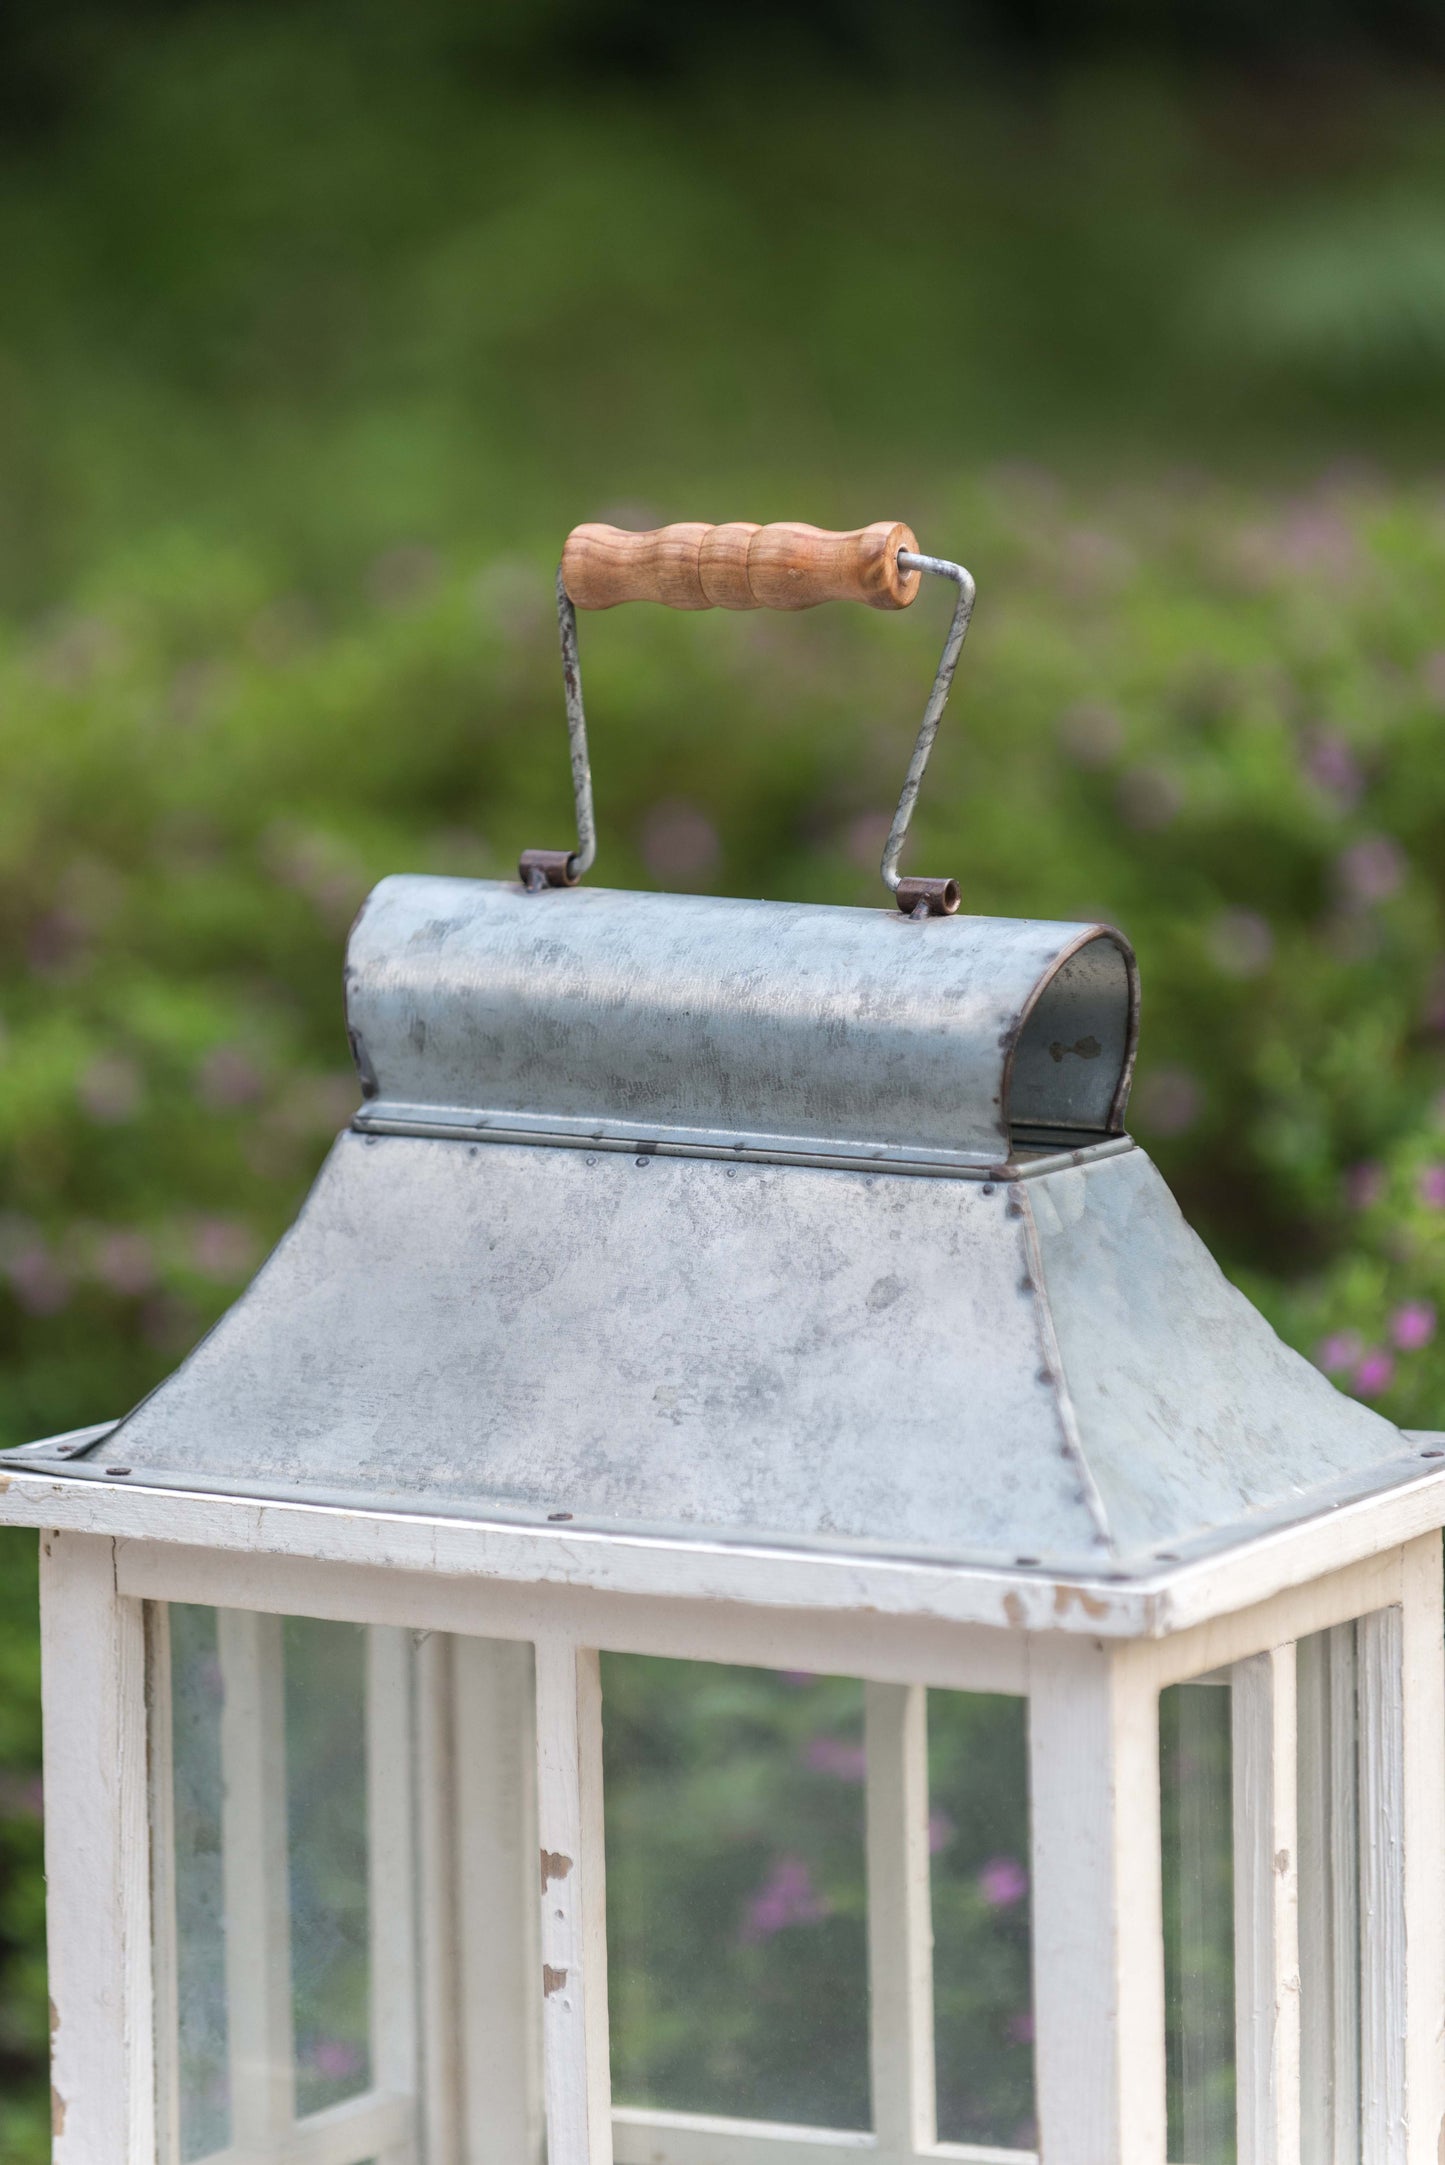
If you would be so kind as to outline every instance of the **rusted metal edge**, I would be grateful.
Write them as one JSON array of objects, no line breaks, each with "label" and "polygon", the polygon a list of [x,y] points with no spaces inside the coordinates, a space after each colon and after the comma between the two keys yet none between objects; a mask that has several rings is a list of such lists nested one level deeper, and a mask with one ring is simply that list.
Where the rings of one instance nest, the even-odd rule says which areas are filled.
[{"label": "rusted metal edge", "polygon": [[554,1127],[527,1124],[511,1114],[480,1114],[458,1107],[452,1120],[440,1115],[438,1107],[387,1109],[384,1101],[359,1107],[350,1125],[363,1136],[399,1136],[702,1159],[881,1174],[1004,1182],[1091,1164],[1136,1148],[1131,1136],[1114,1135],[1024,1158],[957,1154],[924,1157],[895,1154],[897,1147],[868,1150],[787,1148],[786,1144],[751,1143],[715,1134],[684,1135],[676,1131],[621,1130],[620,1126]]}]

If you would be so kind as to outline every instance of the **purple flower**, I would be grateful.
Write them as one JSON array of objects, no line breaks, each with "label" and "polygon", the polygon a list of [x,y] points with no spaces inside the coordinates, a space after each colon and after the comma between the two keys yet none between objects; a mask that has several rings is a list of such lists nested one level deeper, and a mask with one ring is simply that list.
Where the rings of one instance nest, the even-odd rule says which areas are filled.
[{"label": "purple flower", "polygon": [[1436,1162],[1422,1169],[1418,1183],[1419,1200],[1428,1207],[1445,1208],[1445,1162]]},{"label": "purple flower", "polygon": [[1363,1348],[1357,1333],[1347,1331],[1328,1334],[1316,1349],[1315,1364],[1326,1373],[1333,1374],[1342,1372],[1353,1367],[1361,1357]]},{"label": "purple flower", "polygon": [[68,1272],[39,1238],[21,1247],[5,1259],[4,1270],[18,1305],[28,1314],[38,1317],[54,1316],[68,1305],[71,1295],[71,1282]]},{"label": "purple flower", "polygon": [[206,1276],[223,1280],[240,1278],[250,1269],[255,1259],[256,1243],[252,1231],[240,1220],[219,1215],[200,1216],[192,1223],[190,1241],[191,1261],[195,1269]]},{"label": "purple flower", "polygon": [[255,1102],[263,1093],[264,1079],[260,1068],[243,1048],[230,1044],[223,1044],[212,1049],[202,1061],[197,1078],[198,1093],[205,1104],[219,1111],[235,1110]]},{"label": "purple flower", "polygon": [[1335,872],[1343,898],[1351,907],[1366,908],[1382,903],[1397,893],[1404,882],[1409,864],[1401,847],[1391,836],[1373,833],[1344,849],[1336,861]]},{"label": "purple flower", "polygon": [[1362,770],[1348,742],[1338,733],[1322,728],[1311,733],[1307,740],[1303,765],[1308,779],[1343,808],[1352,807],[1358,800],[1365,786]]},{"label": "purple flower", "polygon": [[1383,1197],[1386,1181],[1383,1166],[1367,1160],[1351,1167],[1345,1175],[1345,1197],[1351,1208],[1361,1211],[1372,1207]]},{"label": "purple flower", "polygon": [[743,1945],[759,1943],[790,1927],[818,1922],[830,1915],[831,1903],[813,1887],[807,1863],[794,1855],[778,1857],[761,1888],[751,1897],[739,1937]]},{"label": "purple flower", "polygon": [[1365,1397],[1379,1396],[1388,1389],[1395,1375],[1395,1358],[1386,1350],[1374,1349],[1365,1354],[1354,1371],[1353,1384],[1358,1394]]},{"label": "purple flower", "polygon": [[1009,2042],[1016,2044],[1033,2044],[1035,2033],[1034,2019],[1031,2010],[1025,2009],[1014,2013],[1008,2020],[1006,2032]]},{"label": "purple flower", "polygon": [[1016,1858],[1001,1856],[989,1860],[980,1871],[977,1884],[983,1900],[991,1908],[999,1909],[1013,1906],[1024,1898],[1028,1890],[1028,1876],[1023,1866]]},{"label": "purple flower", "polygon": [[791,1687],[802,1689],[816,1682],[816,1673],[804,1670],[786,1670],[779,1673],[783,1681]]},{"label": "purple flower", "polygon": [[118,1295],[137,1295],[148,1290],[155,1280],[156,1266],[151,1243],[144,1233],[120,1229],[105,1233],[98,1245],[93,1266],[96,1279]]},{"label": "purple flower", "polygon": [[1208,945],[1217,968],[1228,976],[1244,979],[1256,977],[1267,969],[1274,953],[1274,933],[1268,921],[1258,912],[1237,908],[1223,911],[1214,921],[1208,933]]},{"label": "purple flower", "polygon": [[947,1848],[956,1834],[956,1825],[948,1813],[936,1807],[930,1812],[928,1824],[928,1841],[930,1855],[937,1855]]},{"label": "purple flower", "polygon": [[338,2039],[321,2039],[314,2045],[311,2055],[312,2064],[318,2074],[330,2081],[344,2080],[360,2074],[364,2065],[362,2055],[354,2045]]},{"label": "purple flower", "polygon": [[833,1736],[821,1735],[809,1740],[804,1751],[804,1763],[813,1771],[828,1774],[848,1782],[863,1782],[867,1771],[867,1758],[865,1745]]},{"label": "purple flower", "polygon": [[1433,1337],[1437,1319],[1436,1310],[1432,1304],[1418,1300],[1405,1303],[1396,1311],[1391,1323],[1391,1334],[1397,1347],[1404,1352],[1422,1349]]}]

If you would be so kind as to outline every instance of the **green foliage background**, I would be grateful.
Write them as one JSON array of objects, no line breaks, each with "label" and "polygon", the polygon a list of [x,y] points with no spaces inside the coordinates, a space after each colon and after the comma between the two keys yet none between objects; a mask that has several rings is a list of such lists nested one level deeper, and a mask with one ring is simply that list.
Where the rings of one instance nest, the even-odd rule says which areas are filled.
[{"label": "green foliage background", "polygon": [[[549,587],[559,539],[577,518],[806,517],[827,525],[897,514],[977,573],[980,605],[920,822],[915,863],[960,876],[970,909],[1114,918],[1140,949],[1146,1011],[1136,1121],[1202,1233],[1288,1336],[1410,1425],[1445,1425],[1445,1356],[1430,1316],[1445,1298],[1445,495],[1438,383],[1445,358],[1445,96],[1438,75],[1350,52],[1296,67],[1112,47],[1037,66],[932,46],[938,15],[900,13],[889,49],[848,67],[809,46],[795,16],[647,67],[647,9],[587,66],[578,10],[218,2],[40,18],[0,106],[0,1438],[12,1443],[122,1411],[194,1341],[286,1223],[352,1097],[339,1016],[341,942],[367,885],[392,868],[505,874],[521,844],[564,841],[569,809]],[[609,616],[584,623],[605,881],[845,901],[876,899],[874,860],[943,623],[935,595],[905,619]],[[38,2159],[46,2125],[33,1543],[0,1541],[0,2159]]]}]

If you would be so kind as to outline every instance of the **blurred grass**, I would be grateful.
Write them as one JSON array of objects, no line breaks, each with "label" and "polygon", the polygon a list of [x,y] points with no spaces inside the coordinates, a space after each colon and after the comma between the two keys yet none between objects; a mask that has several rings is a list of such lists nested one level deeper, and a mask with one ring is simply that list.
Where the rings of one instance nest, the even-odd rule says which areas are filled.
[{"label": "blurred grass", "polygon": [[[578,517],[901,517],[975,569],[981,601],[919,826],[916,865],[959,874],[971,909],[1116,918],[1140,948],[1146,1003],[1136,1121],[1204,1235],[1287,1334],[1408,1423],[1445,1423],[1445,1363],[1430,1318],[1445,1297],[1445,477],[1437,387],[1445,336],[1445,134],[1436,79],[1359,75],[1293,87],[1092,67],[1048,77],[828,79],[747,51],[683,86],[517,72],[501,35],[462,41],[445,7],[338,10],[316,3],[281,12],[224,5],[117,26],[78,100],[50,125],[0,142],[0,761],[0,1434],[10,1443],[119,1412],[176,1361],[284,1226],[351,1099],[338,996],[344,928],[371,880],[397,867],[504,875],[520,845],[565,840],[569,810],[549,585],[559,539]],[[864,902],[943,622],[936,596],[908,619],[607,616],[583,625],[606,882]],[[44,2094],[32,1546],[7,1535],[0,1594],[0,2159],[39,2157]]]}]

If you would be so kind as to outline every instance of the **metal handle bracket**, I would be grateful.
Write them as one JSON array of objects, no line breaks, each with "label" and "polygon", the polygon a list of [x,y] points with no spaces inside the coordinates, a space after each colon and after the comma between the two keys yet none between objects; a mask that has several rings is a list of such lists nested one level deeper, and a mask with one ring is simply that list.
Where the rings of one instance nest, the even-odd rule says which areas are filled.
[{"label": "metal handle bracket", "polygon": [[[919,571],[951,580],[958,590],[953,615],[885,845],[879,873],[901,912],[914,918],[954,914],[962,899],[956,880],[903,875],[899,868],[904,843],[970,622],[975,596],[975,583],[966,568],[947,560],[900,550],[897,564],[902,572]],[[527,849],[520,858],[519,877],[531,892],[574,885],[591,869],[597,854],[596,824],[578,652],[576,612],[559,566],[556,594],[578,843],[574,851]]]}]

